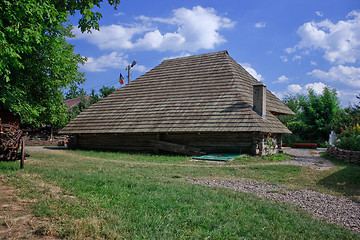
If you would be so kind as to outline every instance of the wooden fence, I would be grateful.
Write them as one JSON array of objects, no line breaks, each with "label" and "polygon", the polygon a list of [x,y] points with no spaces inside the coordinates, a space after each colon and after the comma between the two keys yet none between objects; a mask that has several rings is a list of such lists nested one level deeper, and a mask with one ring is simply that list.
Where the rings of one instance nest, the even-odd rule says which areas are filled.
[{"label": "wooden fence", "polygon": [[349,150],[339,149],[335,147],[328,147],[327,149],[327,153],[328,155],[339,159],[345,162],[349,163],[353,163],[359,165],[360,165],[360,151],[353,151]]}]

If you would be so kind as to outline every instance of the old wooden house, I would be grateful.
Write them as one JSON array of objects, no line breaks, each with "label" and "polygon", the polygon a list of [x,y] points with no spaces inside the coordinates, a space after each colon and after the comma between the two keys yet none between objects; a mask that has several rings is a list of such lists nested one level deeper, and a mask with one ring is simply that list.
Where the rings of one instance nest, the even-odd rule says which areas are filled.
[{"label": "old wooden house", "polygon": [[204,153],[225,152],[248,153],[261,155],[273,152],[278,152],[281,148],[281,135],[290,131],[277,119],[277,115],[294,114],[291,110],[285,105],[260,82],[250,75],[246,70],[230,57],[227,51],[211,53],[167,60],[109,96],[93,105],[80,114],[67,125],[61,132],[72,136],[70,145],[76,148],[123,151],[150,152],[157,152],[162,151],[196,155]]}]

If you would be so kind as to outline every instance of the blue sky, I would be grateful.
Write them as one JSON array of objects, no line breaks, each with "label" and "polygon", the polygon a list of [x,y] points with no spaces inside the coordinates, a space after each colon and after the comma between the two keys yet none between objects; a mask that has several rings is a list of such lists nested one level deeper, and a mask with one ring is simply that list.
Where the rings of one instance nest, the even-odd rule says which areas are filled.
[{"label": "blue sky", "polygon": [[[92,89],[98,90],[102,85],[120,87],[118,80],[120,72],[126,78],[127,72],[124,68],[134,60],[138,60],[132,71],[132,80],[158,65],[165,59],[224,50],[255,77],[266,84],[268,89],[281,98],[287,94],[305,93],[310,86],[320,94],[325,85],[335,89],[344,107],[358,102],[355,96],[360,93],[360,2],[356,0],[256,0],[252,1],[244,0],[158,0],[154,1],[142,0],[122,0],[117,11],[106,4],[102,5],[100,11],[104,17],[100,20],[100,31],[82,34],[76,27],[73,31],[77,37],[68,41],[75,46],[75,52],[88,57],[88,61],[80,70],[86,73],[87,80],[82,86],[88,93]],[[76,18],[70,20],[76,26]]]}]

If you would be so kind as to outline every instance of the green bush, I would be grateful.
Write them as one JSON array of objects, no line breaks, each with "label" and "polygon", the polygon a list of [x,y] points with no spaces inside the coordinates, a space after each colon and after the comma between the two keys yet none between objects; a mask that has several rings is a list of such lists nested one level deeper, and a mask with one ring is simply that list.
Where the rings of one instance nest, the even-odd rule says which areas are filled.
[{"label": "green bush", "polygon": [[296,134],[284,134],[282,138],[283,143],[287,144],[285,145],[288,146],[292,146],[292,143],[303,143],[304,141]]},{"label": "green bush", "polygon": [[358,123],[355,127],[351,128],[347,128],[340,133],[336,142],[335,141],[335,146],[341,149],[351,150],[356,151],[360,151],[360,127]]},{"label": "green bush", "polygon": [[282,142],[287,146],[291,147],[293,143],[317,143],[317,147],[321,148],[325,148],[327,147],[327,143],[321,140],[305,139],[305,140],[298,135],[296,134],[284,134],[282,137]]},{"label": "green bush", "polygon": [[336,140],[335,146],[341,149],[351,150],[356,151],[360,151],[360,135],[353,135],[349,136],[340,136],[337,141]]},{"label": "green bush", "polygon": [[327,142],[322,142],[318,141],[317,143],[317,147],[320,148],[326,148],[328,146]]}]

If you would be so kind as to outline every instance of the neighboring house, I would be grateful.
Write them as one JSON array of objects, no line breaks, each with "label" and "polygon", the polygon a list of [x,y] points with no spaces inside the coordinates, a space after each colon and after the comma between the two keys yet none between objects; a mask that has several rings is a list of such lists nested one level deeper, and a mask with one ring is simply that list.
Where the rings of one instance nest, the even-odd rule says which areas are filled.
[{"label": "neighboring house", "polygon": [[291,110],[269,91],[263,83],[259,82],[230,57],[227,51],[223,51],[174,59],[165,60],[159,65],[129,84],[83,111],[64,128],[60,132],[72,136],[71,146],[77,148],[124,151],[153,152],[161,151],[196,155],[206,153],[233,152],[262,155],[272,152],[278,152],[281,148],[281,135],[285,133],[291,133],[275,116],[294,114]]},{"label": "neighboring house", "polygon": [[[81,99],[81,97],[76,97],[78,98],[69,99],[65,100],[64,103],[67,107],[68,110],[73,108],[79,104]],[[90,102],[92,98],[91,97],[86,95],[85,98],[87,100]]]},{"label": "neighboring house", "polygon": [[79,104],[80,100],[80,97],[76,97],[78,98],[69,99],[65,100],[64,103],[67,107],[67,109],[70,109],[74,107]]}]

